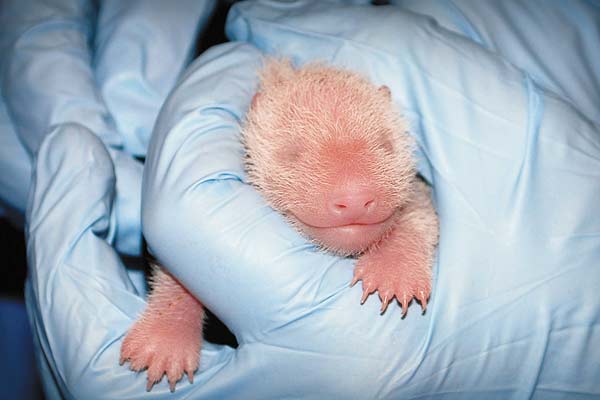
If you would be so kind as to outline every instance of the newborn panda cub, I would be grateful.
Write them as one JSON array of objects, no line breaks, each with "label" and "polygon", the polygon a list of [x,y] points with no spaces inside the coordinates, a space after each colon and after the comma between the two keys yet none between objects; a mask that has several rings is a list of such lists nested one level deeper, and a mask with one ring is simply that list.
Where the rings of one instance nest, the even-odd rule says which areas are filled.
[{"label": "newborn panda cub", "polygon": [[[395,297],[406,314],[409,303],[416,297],[424,311],[431,289],[431,267],[438,236],[437,216],[431,202],[429,188],[417,177],[412,153],[414,142],[407,133],[407,125],[395,108],[387,86],[377,87],[358,74],[317,64],[309,64],[297,70],[285,60],[269,60],[261,72],[259,89],[253,100],[243,128],[243,138],[247,153],[246,166],[249,180],[262,194],[271,206],[283,214],[300,232],[323,248],[340,255],[358,257],[351,285],[362,279],[363,292],[361,303],[376,290],[382,302],[381,313]],[[202,305],[164,269],[156,266],[151,282],[152,290],[146,310],[128,333],[121,348],[121,363],[129,359],[132,370],[148,369],[148,390],[166,374],[172,391],[185,372],[191,382],[199,361],[204,313]]]}]

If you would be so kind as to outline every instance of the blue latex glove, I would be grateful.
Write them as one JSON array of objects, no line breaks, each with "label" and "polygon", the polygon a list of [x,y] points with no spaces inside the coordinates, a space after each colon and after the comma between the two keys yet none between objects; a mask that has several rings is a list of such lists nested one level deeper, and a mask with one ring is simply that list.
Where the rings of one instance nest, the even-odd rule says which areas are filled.
[{"label": "blue latex glove", "polygon": [[[344,8],[328,9],[327,5],[297,2],[293,5],[267,7],[256,3],[241,4],[229,15],[229,34],[232,39],[249,40],[267,52],[294,56],[299,62],[316,58],[363,71],[377,82],[386,83],[411,120],[423,158],[421,170],[433,184],[441,221],[439,265],[426,334],[416,341],[406,340],[392,351],[413,351],[412,364],[397,365],[396,375],[390,381],[384,370],[377,394],[394,398],[426,397],[431,398],[596,398],[600,393],[597,377],[600,337],[597,331],[600,303],[595,293],[600,277],[596,264],[600,256],[600,215],[598,211],[600,188],[597,172],[600,165],[600,129],[570,103],[539,88],[528,75],[499,56],[420,17],[391,8],[370,9]],[[401,327],[405,334],[424,327],[411,321]],[[598,43],[598,36],[588,36],[587,43]],[[342,21],[357,21],[352,27]],[[380,341],[390,332],[380,332]]]},{"label": "blue latex glove", "polygon": [[288,55],[299,61],[319,59],[366,73],[375,83],[389,85],[396,101],[403,106],[419,143],[422,174],[432,183],[441,221],[441,238],[430,307],[424,317],[412,311],[404,321],[397,307],[380,317],[376,298],[359,307],[360,288],[348,288],[352,262],[317,252],[274,213],[244,181],[238,124],[254,90],[255,55],[248,48],[233,44],[203,56],[162,110],[150,148],[145,178],[143,218],[144,231],[151,250],[176,276],[232,329],[241,345],[232,359],[218,371],[210,368],[196,380],[194,394],[211,398],[487,398],[594,398],[600,395],[598,379],[600,301],[596,293],[600,275],[596,265],[600,255],[600,187],[597,172],[600,161],[600,129],[569,102],[542,89],[524,72],[471,40],[434,25],[430,19],[395,8],[340,6],[325,2],[244,2],[235,6],[227,21],[231,39],[250,41],[268,53]]},{"label": "blue latex glove", "polygon": [[145,377],[118,365],[121,338],[144,307],[144,301],[130,281],[117,253],[108,240],[114,221],[111,217],[117,179],[111,158],[104,145],[95,134],[78,124],[63,124],[48,134],[42,142],[36,160],[27,214],[27,253],[30,270],[26,291],[27,308],[37,350],[37,356],[45,392],[47,399],[121,399],[162,398],[175,399],[186,396],[185,390],[173,395],[166,389],[145,393]]},{"label": "blue latex glove", "polygon": [[538,84],[572,102],[588,118],[600,124],[600,51],[598,44],[600,37],[600,2],[591,0],[517,0],[505,1],[483,0],[478,1],[460,0],[447,1],[435,0],[393,0],[392,3],[411,11],[424,14],[432,17],[445,28],[464,35],[500,55],[506,60],[527,71]]},{"label": "blue latex glove", "polygon": [[98,10],[92,1],[59,0],[47,1],[5,1],[0,9],[0,50],[4,56],[0,62],[1,94],[5,99],[12,123],[4,109],[4,104],[0,105],[0,135],[2,139],[0,174],[0,194],[2,201],[23,212],[30,180],[31,160],[45,135],[55,126],[65,123],[78,123],[98,135],[109,148],[116,169],[117,185],[115,217],[119,222],[114,231],[116,247],[124,253],[139,254],[141,249],[140,196],[142,165],[129,155],[143,156],[160,106],[193,54],[196,32],[204,25],[215,6],[215,1],[187,0],[168,5],[161,1],[103,1]]},{"label": "blue latex glove", "polygon": [[[27,296],[46,372],[52,371],[58,395],[80,398],[277,398],[564,398],[575,393],[586,399],[599,395],[595,374],[600,338],[597,329],[600,305],[594,289],[599,276],[592,263],[599,258],[599,215],[592,213],[600,194],[595,172],[599,158],[598,128],[571,107],[540,90],[521,72],[465,38],[449,35],[421,17],[395,10],[313,5],[304,11],[302,3],[265,7],[249,3],[237,6],[230,20],[229,33],[240,39],[252,39],[264,49],[322,59],[361,70],[378,82],[385,82],[406,108],[421,146],[421,170],[433,184],[442,224],[440,251],[430,307],[424,317],[413,311],[402,321],[400,308],[391,308],[381,317],[376,298],[359,307],[360,288],[348,288],[353,262],[317,252],[268,207],[253,189],[244,184],[239,124],[255,89],[260,53],[249,45],[234,43],[209,50],[195,63],[163,109],[149,150],[144,192],[143,227],[152,251],[235,332],[241,346],[236,350],[205,344],[195,384],[180,383],[174,396],[165,382],[144,394],[145,378],[117,365],[121,338],[143,306],[106,241],[114,176],[105,166],[108,156],[95,137],[80,127],[66,126],[47,137],[39,153],[27,231],[32,272]],[[56,238],[56,224],[62,224],[64,234]],[[357,21],[351,30],[339,22]]]}]

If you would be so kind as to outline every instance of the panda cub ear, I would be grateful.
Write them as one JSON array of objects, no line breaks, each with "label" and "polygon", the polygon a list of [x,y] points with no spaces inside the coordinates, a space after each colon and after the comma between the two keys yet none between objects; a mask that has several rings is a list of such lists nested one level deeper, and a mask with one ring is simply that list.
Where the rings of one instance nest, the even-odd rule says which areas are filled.
[{"label": "panda cub ear", "polygon": [[384,85],[383,85],[378,88],[378,92],[383,94],[389,100],[391,100],[391,91],[388,86]]}]

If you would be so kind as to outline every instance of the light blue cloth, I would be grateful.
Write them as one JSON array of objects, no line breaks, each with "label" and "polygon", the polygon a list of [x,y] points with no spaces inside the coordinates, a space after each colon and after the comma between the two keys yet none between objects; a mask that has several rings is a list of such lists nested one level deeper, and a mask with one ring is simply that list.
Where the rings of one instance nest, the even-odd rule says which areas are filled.
[{"label": "light blue cloth", "polygon": [[[575,80],[558,67],[546,75],[518,67],[551,65],[558,54],[550,51],[531,51],[531,58],[542,57],[541,61],[512,63],[497,52],[443,29],[424,17],[391,7],[365,9],[332,7],[324,2],[297,2],[283,5],[266,2],[239,4],[229,16],[228,32],[231,39],[250,41],[266,52],[291,56],[298,62],[317,59],[362,71],[375,81],[389,86],[396,101],[402,105],[419,142],[422,172],[432,184],[441,222],[440,245],[433,296],[427,318],[406,321],[394,331],[380,331],[369,339],[393,353],[386,361],[379,360],[378,380],[361,379],[365,385],[376,383],[369,397],[403,398],[540,398],[595,398],[599,396],[600,299],[595,295],[600,279],[600,127],[589,119],[598,109],[584,111],[590,97],[577,91],[550,93],[536,84],[536,80],[548,85]],[[575,78],[597,88],[598,54],[587,51],[600,42],[596,17],[582,16],[583,3],[569,3],[573,10],[558,3],[537,3],[536,15],[526,11],[516,22],[524,31],[527,24],[543,24],[543,17],[559,32],[579,32],[580,44],[563,55],[587,74]],[[496,19],[504,21],[519,12],[519,4],[478,9],[481,26]],[[531,28],[528,42],[553,48],[553,37]],[[407,337],[396,347],[388,336],[400,330]],[[378,367],[364,362],[362,371]],[[403,363],[389,361],[403,356]]]},{"label": "light blue cloth", "polygon": [[[143,165],[131,155],[143,156],[160,106],[193,56],[197,32],[204,27],[216,4],[213,0],[185,0],[170,5],[160,0],[142,1],[102,1],[99,10],[95,1],[35,1],[8,0],[0,5],[0,139],[0,216],[9,217],[21,227],[31,181],[32,164],[39,144],[52,129],[74,123],[94,129],[94,134],[101,136],[109,147],[118,178],[118,191],[109,198],[116,204],[112,209],[112,230],[107,238],[123,253],[135,255],[141,252],[140,196]],[[18,364],[8,352],[0,363],[0,371],[7,380],[35,366],[30,363],[29,330],[23,331],[16,326],[3,332],[0,345],[23,344],[12,348],[12,352],[21,354]],[[51,329],[53,325],[43,325],[34,337],[38,345],[38,364],[41,368],[47,399],[60,397],[55,363],[49,364],[45,356],[53,357],[52,352],[42,353],[39,342],[47,337],[45,328]],[[5,388],[5,395],[31,392],[35,389],[33,373],[29,380],[11,381],[11,387]],[[130,270],[128,274],[142,294],[145,289],[144,275],[139,271]],[[49,297],[35,304],[30,300],[28,310],[53,306],[53,299]],[[62,240],[63,224],[55,219],[54,240]],[[4,318],[10,318],[4,307],[0,312]],[[66,216],[74,210],[59,208]]]},{"label": "light blue cloth", "polygon": [[110,149],[118,178],[114,212],[119,224],[115,227],[114,240],[119,251],[129,254],[141,254],[140,200],[142,164],[130,156],[144,156],[153,125],[161,105],[193,55],[196,33],[205,25],[215,6],[215,1],[187,0],[171,5],[160,0],[144,1],[103,1],[99,10],[93,1],[59,0],[45,1],[27,0],[4,1],[0,11],[0,99],[0,200],[18,210],[24,211],[31,172],[31,160],[45,135],[56,126],[65,123],[78,123],[94,132]]},{"label": "light blue cloth", "polygon": [[[148,151],[144,179],[142,216],[144,233],[151,251],[234,332],[241,346],[237,350],[205,343],[194,385],[182,381],[173,395],[164,381],[145,393],[145,374],[135,374],[117,363],[122,337],[144,306],[107,239],[115,221],[110,216],[115,177],[110,158],[99,138],[81,125],[60,125],[41,143],[28,210],[28,257],[32,274],[27,290],[30,314],[38,342],[48,393],[73,398],[413,399],[592,399],[600,396],[598,373],[600,354],[600,299],[597,295],[600,253],[600,128],[569,100],[543,89],[532,74],[466,36],[448,31],[429,18],[395,7],[344,6],[333,2],[247,2],[233,6],[226,31],[235,42],[207,50],[190,68],[162,108]],[[399,307],[392,307],[382,316],[375,296],[360,307],[361,285],[349,289],[353,261],[324,254],[301,237],[246,184],[238,128],[255,90],[262,52],[290,56],[297,62],[319,59],[365,73],[375,82],[388,85],[410,121],[419,145],[420,171],[432,185],[442,228],[431,301],[425,316],[413,304],[405,320]]]},{"label": "light blue cloth", "polygon": [[405,9],[433,17],[444,28],[464,35],[499,55],[505,60],[526,71],[539,85],[574,103],[577,109],[596,123],[600,123],[600,45],[598,41],[600,35],[600,2],[592,0],[514,0],[506,1],[484,0],[477,1],[465,0],[393,0],[395,4]]}]

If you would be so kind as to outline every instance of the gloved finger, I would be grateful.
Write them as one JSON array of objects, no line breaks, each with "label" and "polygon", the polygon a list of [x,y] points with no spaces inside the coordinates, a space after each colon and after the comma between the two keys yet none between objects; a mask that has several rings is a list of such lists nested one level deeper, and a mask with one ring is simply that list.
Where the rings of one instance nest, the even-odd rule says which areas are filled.
[{"label": "gloved finger", "polygon": [[113,362],[118,360],[118,339],[127,328],[130,321],[143,308],[143,301],[137,296],[116,253],[107,240],[113,232],[114,221],[110,218],[115,181],[113,166],[109,156],[101,142],[85,128],[73,124],[57,127],[46,139],[38,155],[27,214],[27,227],[26,231],[30,282],[34,298],[28,302],[35,307],[33,314],[37,321],[37,332],[46,356],[52,364],[52,368],[63,381],[61,390],[72,395],[93,385],[94,379],[77,382],[82,373],[98,355],[97,364],[92,362],[90,372],[98,373],[109,359]]},{"label": "gloved finger", "polygon": [[117,173],[117,206],[115,210],[119,217],[119,229],[115,238],[117,248],[124,253],[135,255],[141,254],[141,231],[139,214],[142,164],[118,152],[122,145],[122,140],[96,86],[96,80],[92,66],[92,53],[89,44],[94,32],[96,10],[93,2],[59,1],[51,2],[36,1],[32,2],[8,1],[0,10],[0,22],[4,28],[3,48],[8,56],[3,61],[4,79],[2,83],[7,106],[21,140],[30,156],[34,156],[44,136],[56,126],[65,123],[77,123],[95,133],[107,146],[111,147]]},{"label": "gloved finger", "polygon": [[94,56],[95,74],[99,90],[119,132],[122,136],[124,149],[135,156],[144,156],[153,127],[160,108],[166,97],[194,55],[197,33],[203,30],[216,6],[216,0],[189,0],[174,2],[152,1],[126,1],[111,0],[100,3],[96,34],[94,39],[95,47]]},{"label": "gloved finger", "polygon": [[[111,210],[115,187],[115,176],[110,156],[96,136],[83,127],[72,124],[60,126],[50,133],[40,148],[36,164],[27,216],[27,250],[29,269],[28,307],[40,348],[54,376],[46,377],[45,381],[55,381],[63,397],[84,398],[141,398],[146,384],[145,376],[118,365],[121,339],[145,306],[143,299],[138,296],[126,273],[117,254],[108,241],[114,226]],[[149,398],[173,397],[166,386],[145,395]],[[221,360],[222,352],[217,348],[206,356],[207,369],[215,360]],[[177,396],[185,396],[186,391],[183,387]]]},{"label": "gloved finger", "polygon": [[143,172],[143,166],[141,162],[133,158],[128,154],[121,150],[109,149],[109,153],[113,161],[116,179],[116,190],[113,211],[116,221],[116,230],[114,239],[112,242],[116,249],[121,253],[134,256],[142,254],[141,217],[141,191]]},{"label": "gloved finger", "polygon": [[[256,89],[256,76],[263,56],[253,47],[238,43],[230,43],[211,49],[199,58],[167,101],[158,120],[146,163],[143,202],[143,220],[144,232],[150,251],[235,333],[239,341],[249,340],[296,314],[300,315],[338,294],[347,292],[352,273],[351,260],[343,260],[317,250],[289,226],[281,216],[268,207],[255,190],[244,182],[243,151],[240,139],[240,122]],[[360,288],[353,289],[357,305]]]},{"label": "gloved finger", "polygon": [[35,154],[50,127],[63,123],[78,123],[96,134],[107,146],[118,147],[122,145],[122,140],[96,86],[94,73],[91,65],[92,53],[89,44],[94,32],[95,5],[92,1],[70,1],[55,0],[27,2],[13,1],[4,2],[0,16],[1,23],[4,28],[4,41],[7,57],[3,60],[4,67],[3,94],[22,141],[31,155]]},{"label": "gloved finger", "polygon": [[584,0],[574,0],[567,4],[561,1],[517,1],[509,2],[481,1],[477,2],[465,1],[442,2],[438,1],[395,0],[391,3],[413,12],[431,16],[443,27],[467,37],[530,74],[536,83],[573,103],[588,118],[600,124],[600,114],[597,106],[600,102],[600,69],[591,67],[600,65],[600,55],[597,44],[600,40],[600,30],[597,25],[600,15],[600,7]]}]

